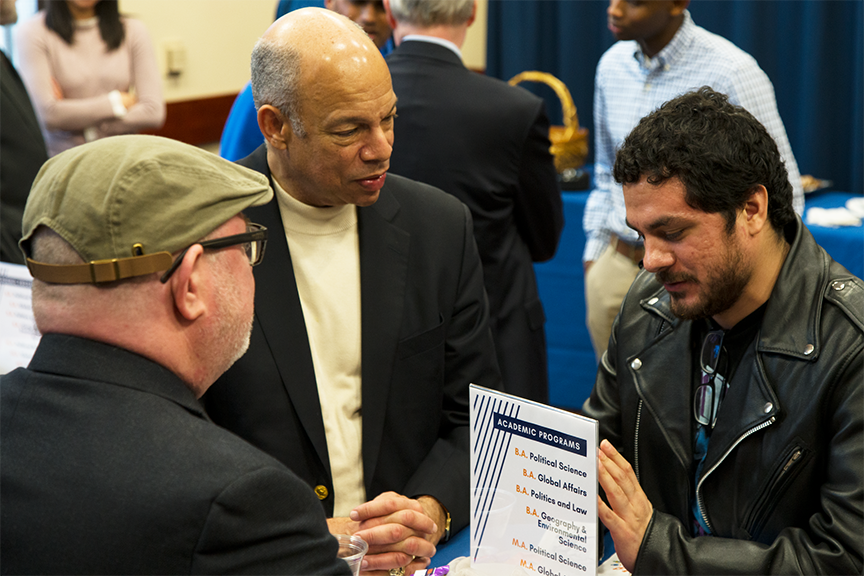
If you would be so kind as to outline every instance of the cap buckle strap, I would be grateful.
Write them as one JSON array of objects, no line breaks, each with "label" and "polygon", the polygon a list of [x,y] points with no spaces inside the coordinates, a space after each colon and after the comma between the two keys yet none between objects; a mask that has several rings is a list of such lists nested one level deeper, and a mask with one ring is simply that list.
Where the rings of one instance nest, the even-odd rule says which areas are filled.
[{"label": "cap buckle strap", "polygon": [[159,252],[152,254],[127,258],[98,260],[83,264],[59,265],[41,263],[28,258],[27,265],[31,275],[35,278],[49,283],[64,284],[87,283],[104,283],[147,274],[167,269],[172,265],[173,259],[169,252]]}]

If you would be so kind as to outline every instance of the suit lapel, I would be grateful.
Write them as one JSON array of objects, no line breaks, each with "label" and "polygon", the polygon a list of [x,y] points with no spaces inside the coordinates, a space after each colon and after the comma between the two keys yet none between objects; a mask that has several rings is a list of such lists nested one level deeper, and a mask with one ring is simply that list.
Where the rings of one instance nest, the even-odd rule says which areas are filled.
[{"label": "suit lapel", "polygon": [[[256,282],[255,317],[280,373],[282,381],[300,420],[319,457],[329,474],[330,468],[321,408],[308,337],[290,255],[276,198],[264,206],[250,208],[245,211],[251,220],[267,227],[269,232],[264,261],[254,269]],[[266,161],[266,152],[261,156],[264,145],[240,163],[266,174],[272,180]]]},{"label": "suit lapel", "polygon": [[410,242],[410,234],[392,223],[400,205],[385,186],[377,202],[369,208],[358,208],[358,221],[361,279],[362,365],[363,454],[365,483],[368,491],[375,471],[384,428],[387,403],[403,311]]}]

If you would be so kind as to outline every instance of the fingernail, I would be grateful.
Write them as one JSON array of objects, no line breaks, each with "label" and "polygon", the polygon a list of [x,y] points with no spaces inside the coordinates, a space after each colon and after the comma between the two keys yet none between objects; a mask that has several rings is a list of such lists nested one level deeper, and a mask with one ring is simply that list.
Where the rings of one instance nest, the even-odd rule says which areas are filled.
[{"label": "fingernail", "polygon": [[358,513],[356,511],[352,510],[349,514],[349,518],[354,521],[358,521],[360,517]]},{"label": "fingernail", "polygon": [[369,562],[365,559],[361,561],[361,570],[366,570],[364,569],[368,568]]}]

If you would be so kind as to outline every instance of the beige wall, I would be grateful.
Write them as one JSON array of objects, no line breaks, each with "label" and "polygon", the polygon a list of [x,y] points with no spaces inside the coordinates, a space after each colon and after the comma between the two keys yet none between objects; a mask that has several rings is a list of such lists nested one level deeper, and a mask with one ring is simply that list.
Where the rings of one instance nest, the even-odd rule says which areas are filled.
[{"label": "beige wall", "polygon": [[[150,32],[163,76],[165,98],[167,102],[189,100],[239,92],[249,79],[249,57],[255,41],[272,22],[276,11],[277,0],[120,0],[121,12],[142,20]],[[476,22],[470,29],[463,50],[464,61],[469,68],[485,69],[486,19],[487,0],[478,0],[478,10]],[[171,77],[167,74],[168,64],[167,52],[173,48],[184,60],[183,72],[179,76]]]},{"label": "beige wall", "polygon": [[[256,40],[273,21],[277,0],[120,0],[121,12],[142,20],[150,32],[163,76],[164,94],[167,102],[187,100],[239,92],[249,79],[249,55]],[[167,75],[167,49],[172,46],[180,48],[185,54],[184,72],[173,78]]]},{"label": "beige wall", "polygon": [[477,0],[477,9],[475,22],[469,27],[467,36],[464,44],[462,48],[463,60],[467,67],[478,70],[486,70],[487,13],[488,0]]}]

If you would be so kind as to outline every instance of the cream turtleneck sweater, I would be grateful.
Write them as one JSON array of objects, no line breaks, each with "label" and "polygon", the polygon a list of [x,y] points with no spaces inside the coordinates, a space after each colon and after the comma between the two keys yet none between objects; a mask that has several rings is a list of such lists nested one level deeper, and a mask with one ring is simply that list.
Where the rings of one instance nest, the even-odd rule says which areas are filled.
[{"label": "cream turtleneck sweater", "polygon": [[274,181],[274,186],[293,266],[311,350],[326,436],[334,489],[334,517],[345,517],[356,506],[366,501],[363,477],[362,443],[361,344],[361,312],[359,250],[356,206],[350,205],[324,208],[309,206],[293,198]]}]

